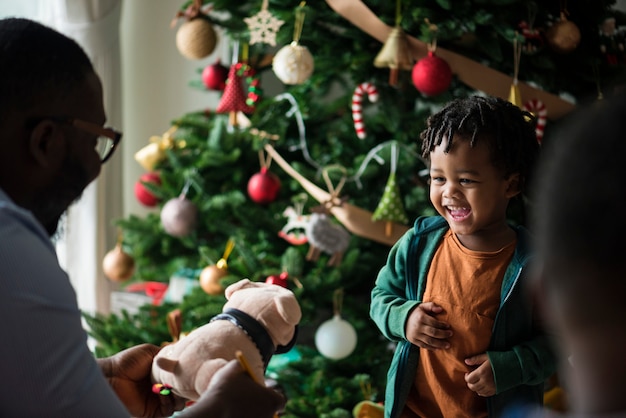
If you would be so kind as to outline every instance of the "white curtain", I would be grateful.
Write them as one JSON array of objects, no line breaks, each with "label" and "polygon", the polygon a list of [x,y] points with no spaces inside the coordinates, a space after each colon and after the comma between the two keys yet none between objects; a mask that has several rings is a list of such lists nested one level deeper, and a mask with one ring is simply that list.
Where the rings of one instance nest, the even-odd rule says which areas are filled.
[{"label": "white curtain", "polygon": [[[122,166],[119,149],[117,153],[102,168],[101,176],[86,189],[81,199],[69,209],[62,236],[57,247],[60,262],[67,272],[77,293],[79,306],[86,312],[109,312],[110,292],[114,286],[103,274],[101,264],[105,253],[115,245],[116,231],[113,220],[122,217]],[[119,25],[121,13],[121,0],[40,0],[40,21],[56,29],[77,41],[90,57],[103,85],[104,106],[108,117],[107,125],[121,128],[121,82]]]}]

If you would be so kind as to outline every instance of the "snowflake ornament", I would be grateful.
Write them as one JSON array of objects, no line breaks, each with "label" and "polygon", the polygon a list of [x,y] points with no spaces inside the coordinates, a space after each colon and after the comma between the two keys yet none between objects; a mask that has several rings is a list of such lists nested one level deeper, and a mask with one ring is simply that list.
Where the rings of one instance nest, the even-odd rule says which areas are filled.
[{"label": "snowflake ornament", "polygon": [[284,21],[277,18],[268,11],[268,0],[264,0],[261,10],[256,14],[250,17],[244,19],[250,31],[250,44],[261,43],[265,43],[275,47],[276,44],[276,35],[281,26],[284,24]]}]

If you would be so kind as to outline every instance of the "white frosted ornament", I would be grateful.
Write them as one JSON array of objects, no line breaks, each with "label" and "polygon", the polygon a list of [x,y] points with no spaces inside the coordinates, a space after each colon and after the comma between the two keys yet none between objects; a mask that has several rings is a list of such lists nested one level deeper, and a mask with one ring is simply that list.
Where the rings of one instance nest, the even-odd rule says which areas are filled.
[{"label": "white frosted ornament", "polygon": [[313,72],[314,68],[314,62],[313,57],[306,46],[299,45],[296,41],[290,44],[285,46],[278,51],[273,59],[272,68],[277,77],[284,83],[290,85],[300,84],[307,80]]},{"label": "white frosted ornament", "polygon": [[320,325],[315,334],[315,341],[316,347],[321,354],[326,357],[334,360],[338,360],[348,357],[354,350],[357,343],[357,335],[353,326],[348,322],[341,318],[340,314],[335,314],[333,318],[326,321]]},{"label": "white frosted ornament", "polygon": [[161,211],[160,217],[163,228],[170,235],[176,237],[184,237],[190,234],[195,228],[197,223],[198,211],[196,205],[186,198],[184,194],[181,195],[166,202]]}]

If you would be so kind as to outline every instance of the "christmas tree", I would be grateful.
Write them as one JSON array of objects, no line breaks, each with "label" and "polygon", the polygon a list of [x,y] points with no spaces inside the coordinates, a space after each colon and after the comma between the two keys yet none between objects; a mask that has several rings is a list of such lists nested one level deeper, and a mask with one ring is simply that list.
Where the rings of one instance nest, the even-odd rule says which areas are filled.
[{"label": "christmas tree", "polygon": [[[225,88],[219,107],[181,115],[164,135],[154,137],[136,157],[152,176],[137,183],[137,198],[155,208],[148,216],[119,219],[120,247],[135,262],[131,285],[153,284],[142,289],[161,289],[175,276],[193,284],[181,300],[164,298],[157,304],[147,304],[134,314],[86,316],[92,336],[97,340],[96,355],[103,356],[146,341],[159,345],[178,336],[165,321],[169,312],[180,309],[184,333],[209,321],[224,305],[223,287],[242,278],[288,286],[297,296],[303,311],[298,344],[291,353],[275,356],[267,372],[287,392],[286,417],[349,417],[360,400],[383,401],[386,371],[393,349],[369,319],[369,292],[392,244],[417,216],[432,214],[418,136],[430,114],[451,99],[483,92],[509,98],[539,116],[538,132],[546,138],[576,101],[593,100],[624,82],[623,38],[618,26],[626,21],[623,14],[612,9],[613,1],[537,2],[510,0],[459,1],[439,0],[386,2],[381,0],[298,3],[279,0],[259,2],[214,0],[208,8],[198,1],[182,3],[178,11],[181,22],[176,44],[184,55],[193,59],[210,53],[215,44],[213,25],[223,28],[233,49],[233,62],[223,70],[215,66],[190,84],[197,88]],[[271,96],[262,92],[262,80],[278,76],[285,90]],[[330,229],[318,236],[307,228],[320,212]],[[381,26],[370,26],[363,12],[369,12]],[[601,28],[613,16],[614,30]],[[337,328],[347,330],[337,338],[332,337]],[[400,206],[387,216],[390,204]]]}]

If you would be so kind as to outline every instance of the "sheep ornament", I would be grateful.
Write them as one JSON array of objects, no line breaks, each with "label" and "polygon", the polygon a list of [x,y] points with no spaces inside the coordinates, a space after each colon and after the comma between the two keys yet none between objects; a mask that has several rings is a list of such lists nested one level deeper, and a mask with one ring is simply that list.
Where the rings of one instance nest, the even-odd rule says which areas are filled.
[{"label": "sheep ornament", "polygon": [[305,259],[312,261],[318,261],[322,251],[330,255],[327,265],[332,266],[339,266],[343,258],[343,255],[349,245],[350,235],[344,228],[331,220],[329,204],[324,204],[311,209],[312,213],[306,225],[305,233],[310,246]]},{"label": "sheep ornament", "polygon": [[183,398],[196,401],[207,388],[214,373],[236,357],[236,352],[240,351],[246,359],[255,380],[263,383],[266,368],[273,354],[286,352],[294,345],[297,335],[297,326],[301,318],[301,309],[294,294],[289,290],[280,286],[243,279],[225,288],[226,302],[221,313],[212,318],[210,322],[194,330],[178,341],[164,347],[154,358],[152,369],[152,380],[155,386],[162,387]]}]

